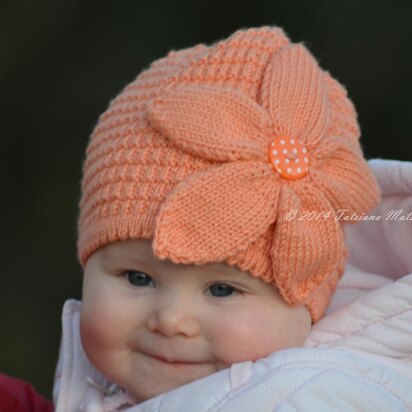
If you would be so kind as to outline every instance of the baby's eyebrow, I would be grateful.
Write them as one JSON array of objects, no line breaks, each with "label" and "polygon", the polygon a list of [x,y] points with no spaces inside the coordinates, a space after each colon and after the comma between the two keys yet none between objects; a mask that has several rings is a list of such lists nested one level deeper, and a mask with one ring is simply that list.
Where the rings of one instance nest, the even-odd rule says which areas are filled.
[{"label": "baby's eyebrow", "polygon": [[221,265],[218,263],[210,263],[212,264],[208,264],[200,266],[205,273],[212,273],[216,275],[217,276],[223,276],[238,279],[249,279],[251,275],[245,274],[247,273],[240,272],[235,268],[231,266],[227,265]]},{"label": "baby's eyebrow", "polygon": [[105,262],[109,262],[114,261],[116,262],[121,261],[134,262],[132,263],[146,262],[148,261],[147,256],[144,257],[131,248],[123,246],[122,248],[106,248],[102,250],[101,258]]}]

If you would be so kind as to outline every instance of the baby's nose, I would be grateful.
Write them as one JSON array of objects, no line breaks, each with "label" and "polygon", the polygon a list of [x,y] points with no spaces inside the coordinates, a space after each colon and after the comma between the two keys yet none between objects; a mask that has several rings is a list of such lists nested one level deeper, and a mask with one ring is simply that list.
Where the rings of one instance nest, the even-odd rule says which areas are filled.
[{"label": "baby's nose", "polygon": [[168,337],[179,335],[187,337],[194,337],[200,333],[200,325],[193,306],[185,296],[175,295],[174,296],[170,296],[154,304],[153,309],[150,314],[147,321],[147,326],[150,331],[158,333]]}]

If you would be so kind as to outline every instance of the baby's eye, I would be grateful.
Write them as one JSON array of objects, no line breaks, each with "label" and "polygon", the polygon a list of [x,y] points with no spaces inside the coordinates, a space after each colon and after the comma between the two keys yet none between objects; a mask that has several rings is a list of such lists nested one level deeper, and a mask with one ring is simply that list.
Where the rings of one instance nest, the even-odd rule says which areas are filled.
[{"label": "baby's eye", "polygon": [[125,275],[131,285],[142,287],[145,286],[153,286],[154,282],[152,278],[144,272],[130,270],[125,272]]},{"label": "baby's eye", "polygon": [[231,286],[226,284],[221,283],[219,284],[213,284],[213,285],[209,287],[209,292],[212,296],[217,297],[225,297],[230,296],[240,291],[237,290],[237,289]]}]

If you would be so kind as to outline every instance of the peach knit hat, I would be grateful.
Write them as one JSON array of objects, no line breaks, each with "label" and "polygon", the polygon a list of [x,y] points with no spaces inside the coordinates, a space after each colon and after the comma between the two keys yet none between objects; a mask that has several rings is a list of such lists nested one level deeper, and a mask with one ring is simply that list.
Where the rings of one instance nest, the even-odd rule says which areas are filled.
[{"label": "peach knit hat", "polygon": [[377,202],[379,197],[378,187],[363,157],[355,111],[343,87],[318,65],[315,59],[302,44],[292,44],[281,29],[273,26],[238,31],[227,39],[210,46],[201,45],[168,54],[144,71],[113,100],[93,131],[86,154],[80,206],[78,252],[82,266],[94,251],[114,241],[139,238],[152,239],[154,255],[180,263],[202,264],[223,261],[275,285],[289,305],[306,305],[314,322],[322,316],[343,272],[346,255],[342,227],[345,216],[366,214]]}]

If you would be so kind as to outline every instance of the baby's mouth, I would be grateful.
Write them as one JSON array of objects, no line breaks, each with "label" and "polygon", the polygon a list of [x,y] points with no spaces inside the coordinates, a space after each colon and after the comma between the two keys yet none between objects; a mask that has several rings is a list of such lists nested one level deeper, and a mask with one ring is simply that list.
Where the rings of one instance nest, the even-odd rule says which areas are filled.
[{"label": "baby's mouth", "polygon": [[167,357],[162,356],[153,354],[144,354],[147,356],[155,359],[163,363],[171,365],[177,365],[175,366],[182,365],[205,365],[206,363],[207,362],[202,362],[187,360],[179,358],[175,358]]}]

